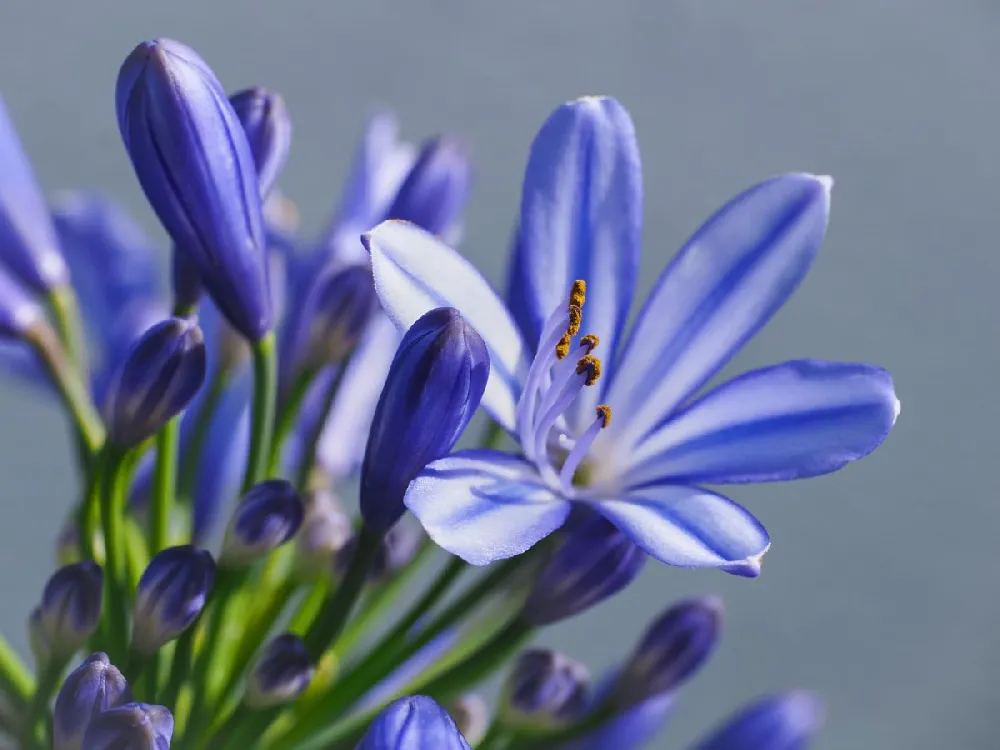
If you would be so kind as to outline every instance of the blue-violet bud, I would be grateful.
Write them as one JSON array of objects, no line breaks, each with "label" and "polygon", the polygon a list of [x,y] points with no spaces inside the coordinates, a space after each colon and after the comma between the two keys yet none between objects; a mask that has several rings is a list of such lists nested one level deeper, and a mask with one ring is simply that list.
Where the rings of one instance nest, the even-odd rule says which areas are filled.
[{"label": "blue-violet bud", "polygon": [[270,331],[273,323],[267,277],[264,231],[259,186],[253,155],[243,128],[219,81],[203,59],[188,47],[173,40],[158,39],[139,44],[121,66],[116,87],[116,109],[120,132],[140,183],[150,203],[180,252],[185,252],[197,268],[203,284],[227,319],[245,338],[256,342]]},{"label": "blue-violet bud", "polygon": [[109,390],[106,411],[110,442],[125,448],[135,447],[156,433],[172,418],[181,412],[193,398],[202,384],[206,370],[206,353],[202,332],[191,319],[169,318],[147,330],[135,344],[118,371]]},{"label": "blue-violet bud", "polygon": [[697,750],[804,750],[818,731],[823,721],[823,708],[819,700],[808,692],[797,691],[764,699],[742,711],[707,739],[697,746]]},{"label": "blue-violet bud", "polygon": [[465,146],[451,138],[440,137],[431,140],[423,145],[416,161],[400,187],[387,214],[387,218],[403,220],[416,224],[433,234],[442,235],[455,227],[467,201],[471,189],[472,175],[471,161]]},{"label": "blue-violet bud", "polygon": [[53,750],[81,750],[84,734],[92,719],[101,713],[132,701],[131,692],[124,677],[104,653],[96,653],[90,656],[65,679],[55,701],[53,720]]},{"label": "blue-violet bud", "polygon": [[449,705],[448,712],[453,718],[459,730],[467,742],[474,745],[480,743],[485,736],[490,726],[491,716],[489,705],[483,697],[476,693],[471,693],[462,696]]},{"label": "blue-violet bud", "polygon": [[272,639],[264,648],[248,680],[244,701],[252,708],[258,709],[282,704],[295,699],[307,688],[314,672],[314,665],[300,637],[292,634],[282,634]]},{"label": "blue-violet bud", "polygon": [[420,750],[432,748],[436,750],[470,750],[469,745],[463,737],[449,714],[433,700],[425,696],[413,696],[398,699],[383,710],[373,721],[364,737],[355,750]]},{"label": "blue-violet bud", "polygon": [[388,531],[405,512],[403,500],[406,488],[417,473],[429,463],[449,453],[478,407],[489,375],[489,355],[483,339],[454,308],[439,308],[430,311],[417,320],[405,334],[392,362],[374,414],[361,471],[360,510],[366,525],[376,531]]},{"label": "blue-violet bud", "polygon": [[285,101],[280,95],[259,87],[236,92],[230,98],[230,102],[244,130],[252,155],[258,177],[260,195],[264,198],[271,192],[287,159],[291,144],[292,124]]},{"label": "blue-violet bud", "polygon": [[302,523],[305,511],[301,498],[293,486],[286,480],[276,479],[262,482],[251,488],[240,501],[226,530],[219,562],[222,567],[237,568],[247,565],[288,541],[297,533]]},{"label": "blue-violet bud", "polygon": [[44,312],[41,307],[27,292],[16,279],[12,276],[0,264],[0,340],[21,338],[29,328],[44,319]]},{"label": "blue-violet bud", "polygon": [[51,576],[45,585],[41,601],[29,625],[32,643],[40,660],[67,658],[84,645],[99,624],[102,608],[103,573],[101,567],[91,560],[63,566]]},{"label": "blue-violet bud", "polygon": [[335,557],[352,540],[353,532],[351,521],[331,492],[322,488],[310,492],[306,498],[304,520],[295,541],[297,566],[302,574],[308,577],[319,575],[325,576],[331,571]]},{"label": "blue-violet bud", "polygon": [[193,622],[203,609],[215,578],[215,564],[210,553],[189,544],[165,549],[153,557],[140,578],[134,608],[133,647],[141,653],[151,654],[170,641],[181,635]]},{"label": "blue-violet bud", "polygon": [[580,717],[589,704],[590,675],[586,666],[558,652],[545,649],[532,649],[524,652],[517,658],[505,686],[501,703],[503,720],[506,725],[522,728],[553,728],[565,725]]},{"label": "blue-violet bud", "polygon": [[173,717],[168,709],[162,706],[133,702],[105,711],[94,718],[85,732],[83,746],[84,750],[169,750],[174,726]]}]

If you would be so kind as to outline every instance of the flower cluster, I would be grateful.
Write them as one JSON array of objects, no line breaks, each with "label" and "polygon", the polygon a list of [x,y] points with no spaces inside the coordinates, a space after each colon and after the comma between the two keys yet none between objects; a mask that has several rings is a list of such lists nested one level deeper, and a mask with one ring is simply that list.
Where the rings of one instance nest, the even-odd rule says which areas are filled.
[{"label": "flower cluster", "polygon": [[[407,144],[387,112],[370,119],[330,226],[317,238],[301,236],[294,207],[276,188],[292,140],[289,110],[279,94],[259,88],[229,94],[200,55],[177,41],[158,39],[137,45],[119,71],[115,98],[118,126],[139,185],[165,230],[173,260],[169,286],[160,282],[155,246],[111,198],[92,192],[65,193],[46,203],[5,108],[0,111],[0,364],[66,407],[81,487],[59,540],[59,562],[28,622],[35,672],[0,638],[0,730],[21,747],[68,749],[261,748],[371,750],[639,747],[658,732],[678,695],[719,642],[723,605],[712,597],[669,605],[617,668],[598,680],[567,654],[525,646],[539,630],[585,611],[628,587],[648,560],[756,577],[771,539],[752,513],[710,487],[803,478],[831,472],[869,453],[885,439],[900,410],[889,374],[873,365],[796,360],[749,372],[705,392],[706,385],[797,288],[821,245],[829,215],[832,180],[794,173],[765,180],[734,197],[701,227],[666,267],[628,330],[638,272],[643,202],[639,152],[629,113],[612,98],[583,98],[556,108],[530,146],[506,294],[498,295],[456,248],[472,177],[468,152],[451,136]],[[801,691],[760,699],[705,739],[699,750],[786,750],[804,747],[822,720],[818,699]],[[494,711],[473,690],[507,663],[509,674]],[[489,419],[478,448],[454,450],[480,406]],[[358,514],[346,511],[337,493],[359,479]]]}]

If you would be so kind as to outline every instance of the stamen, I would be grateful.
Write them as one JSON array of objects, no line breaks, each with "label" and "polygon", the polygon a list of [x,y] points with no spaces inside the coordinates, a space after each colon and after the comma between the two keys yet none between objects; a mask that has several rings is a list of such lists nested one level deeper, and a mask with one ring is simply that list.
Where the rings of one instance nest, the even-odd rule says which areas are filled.
[{"label": "stamen", "polygon": [[573,336],[578,335],[582,321],[582,309],[580,306],[571,304],[568,309],[569,315],[569,325],[567,331],[568,335]]},{"label": "stamen", "polygon": [[611,423],[611,407],[606,405],[599,405],[596,409],[596,418],[578,440],[561,468],[559,476],[560,485],[564,492],[569,492],[572,487],[573,479],[599,433]]},{"label": "stamen", "polygon": [[567,333],[562,336],[562,337],[556,346],[556,357],[560,360],[564,359],[568,354],[571,343],[571,335]]},{"label": "stamen", "polygon": [[567,323],[567,312],[557,308],[546,322],[540,338],[540,347],[529,368],[524,387],[518,406],[517,423],[522,445],[525,449],[529,459],[534,460],[534,456],[529,453],[534,442],[531,432],[533,426],[535,409],[539,393],[547,386],[550,370],[555,361],[552,352]]},{"label": "stamen", "polygon": [[592,334],[587,334],[580,339],[580,345],[588,348],[588,353],[591,353],[599,345],[600,341],[596,335]]},{"label": "stamen", "polygon": [[569,302],[570,306],[582,307],[585,303],[586,289],[586,282],[583,280],[576,280],[573,284],[571,290]]},{"label": "stamen", "polygon": [[596,406],[597,415],[603,419],[603,423],[602,427],[606,427],[610,425],[612,417],[611,406],[604,404]]},{"label": "stamen", "polygon": [[588,354],[579,360],[576,367],[577,374],[583,374],[587,371],[588,375],[584,385],[590,386],[594,385],[601,375],[602,369],[601,360]]}]

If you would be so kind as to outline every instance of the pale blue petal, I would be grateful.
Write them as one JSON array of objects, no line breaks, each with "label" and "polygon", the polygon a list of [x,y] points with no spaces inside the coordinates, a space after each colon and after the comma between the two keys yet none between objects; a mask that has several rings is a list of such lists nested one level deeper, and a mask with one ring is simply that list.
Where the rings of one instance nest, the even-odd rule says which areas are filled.
[{"label": "pale blue petal", "polygon": [[532,464],[513,455],[487,450],[471,450],[457,453],[429,464],[410,485],[405,497],[405,504],[420,521],[430,537],[441,547],[475,566],[519,555],[563,525],[570,511],[570,503],[554,493],[545,485]]},{"label": "pale blue petal", "polygon": [[623,354],[612,371],[607,400],[615,410],[615,419],[608,431],[626,453],[654,425],[669,416],[718,371],[753,334],[770,319],[803,279],[822,241],[829,213],[830,180],[809,175],[787,175],[764,182],[734,198],[696,232],[660,277],[641,312]]},{"label": "pale blue petal", "polygon": [[457,252],[432,235],[412,223],[389,221],[381,224],[365,236],[364,240],[371,254],[376,290],[384,308],[400,330],[405,331],[422,315],[432,309],[447,306],[456,308],[488,345],[491,361],[491,372],[482,405],[494,419],[509,431],[513,429],[516,405],[528,361],[531,355],[505,305],[475,267]]},{"label": "pale blue petal", "polygon": [[743,374],[702,398],[651,433],[631,455],[625,481],[631,486],[668,481],[679,483],[738,483],[789,480],[831,472],[870,453],[886,438],[900,409],[890,376],[885,370],[867,365],[806,360],[789,362]]},{"label": "pale blue petal", "polygon": [[607,750],[612,747],[616,750],[637,750],[646,746],[663,728],[669,717],[675,701],[674,693],[666,692],[648,698],[618,714],[585,736],[570,743],[559,746],[558,750]]}]

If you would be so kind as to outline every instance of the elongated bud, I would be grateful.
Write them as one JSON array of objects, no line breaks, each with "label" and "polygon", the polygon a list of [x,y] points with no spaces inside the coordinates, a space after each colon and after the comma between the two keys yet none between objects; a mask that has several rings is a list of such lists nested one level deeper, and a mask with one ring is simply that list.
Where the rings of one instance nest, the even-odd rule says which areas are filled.
[{"label": "elongated bud", "polygon": [[116,107],[120,132],[140,183],[150,203],[180,252],[186,253],[196,267],[203,284],[231,324],[248,340],[257,341],[272,329],[273,321],[268,288],[260,194],[254,158],[242,125],[212,70],[193,50],[173,40],[159,39],[140,43],[122,65],[116,86]]},{"label": "elongated bud", "polygon": [[303,523],[296,537],[296,558],[300,572],[308,576],[327,575],[332,568],[335,556],[342,551],[352,538],[353,532],[351,522],[331,492],[324,490],[315,490],[310,492],[305,503],[305,513]]},{"label": "elongated bud", "polygon": [[17,280],[0,265],[0,340],[7,339],[20,339],[30,327],[44,320],[44,312],[41,307],[25,290]]},{"label": "elongated bud", "polygon": [[563,726],[580,717],[588,705],[590,684],[590,673],[584,665],[558,652],[544,649],[534,649],[523,652],[516,660],[503,692],[502,713],[504,723],[513,727],[542,729]]},{"label": "elongated bud", "polygon": [[42,664],[50,659],[59,660],[67,658],[84,645],[99,623],[101,617],[103,576],[102,568],[91,560],[63,566],[51,576],[45,585],[41,602],[33,613],[29,626],[32,644]]},{"label": "elongated bud", "polygon": [[538,626],[553,623],[579,613],[614,595],[631,583],[642,569],[646,559],[645,553],[613,525],[596,514],[588,514],[583,520],[566,533],[561,543],[552,554],[536,581],[525,605],[523,616],[530,622]]},{"label": "elongated bud", "polygon": [[304,517],[304,505],[295,488],[286,480],[269,480],[252,487],[239,503],[227,528],[219,563],[226,568],[237,568],[247,565],[267,553],[290,540],[298,532]]},{"label": "elongated bud", "polygon": [[453,718],[460,732],[467,741],[474,745],[480,743],[485,736],[490,726],[491,716],[489,705],[480,694],[471,693],[463,696],[453,702],[448,708],[448,712]]},{"label": "elongated bud", "polygon": [[614,700],[619,706],[626,707],[639,703],[652,696],[672,690],[686,680],[704,664],[714,650],[719,638],[723,610],[721,600],[715,597],[706,597],[682,602],[671,607],[650,625],[629,661],[620,672],[614,688]]},{"label": "elongated bud", "polygon": [[408,484],[426,464],[449,453],[479,405],[489,374],[489,355],[482,339],[454,308],[439,308],[424,314],[405,334],[393,360],[374,415],[361,472],[360,509],[366,525],[377,531],[386,531],[399,520],[405,510],[403,499]]},{"label": "elongated bud", "polygon": [[244,701],[252,708],[263,708],[278,705],[294,700],[308,687],[314,672],[314,665],[301,639],[294,634],[283,634],[272,639],[263,650],[249,678]]},{"label": "elongated bud", "polygon": [[215,578],[215,564],[210,553],[190,545],[183,545],[162,550],[152,559],[140,578],[134,610],[133,647],[141,653],[151,654],[170,641],[180,636],[194,621],[203,609]]},{"label": "elongated bud", "polygon": [[258,177],[260,193],[263,198],[271,192],[287,159],[291,144],[292,125],[286,103],[279,94],[258,87],[237,92],[230,97],[230,102],[244,130],[253,158]]},{"label": "elongated bud", "polygon": [[123,447],[134,447],[158,432],[169,420],[181,412],[196,394],[206,375],[206,354],[202,333],[195,323],[189,319],[170,318],[148,329],[133,347],[119,370],[109,391],[106,410],[110,442]]},{"label": "elongated bud", "polygon": [[383,710],[375,719],[356,750],[409,750],[419,748],[433,748],[437,750],[470,750],[468,743],[462,736],[450,715],[432,699],[425,696],[413,696],[398,699]]},{"label": "elongated bud", "polygon": [[105,653],[96,653],[90,656],[65,679],[55,701],[53,720],[53,750],[81,750],[85,732],[93,718],[104,712],[132,701],[131,691],[121,672],[112,664]]},{"label": "elongated bud", "polygon": [[0,222],[0,265],[5,266],[20,282],[35,292],[44,293],[55,287],[68,283],[69,275],[43,193],[19,139],[4,102],[0,99]]},{"label": "elongated bud", "polygon": [[706,740],[697,746],[697,750],[805,750],[823,722],[823,707],[818,699],[810,693],[797,691],[764,699],[742,711]]},{"label": "elongated bud", "polygon": [[467,150],[462,144],[451,138],[441,137],[430,140],[423,145],[416,161],[400,188],[387,214],[387,218],[409,221],[434,234],[441,235],[455,227],[468,199],[472,180],[471,162]]},{"label": "elongated bud", "polygon": [[83,746],[87,750],[169,750],[174,726],[173,717],[168,709],[162,706],[133,702],[111,709],[100,714],[93,719],[85,732]]}]

